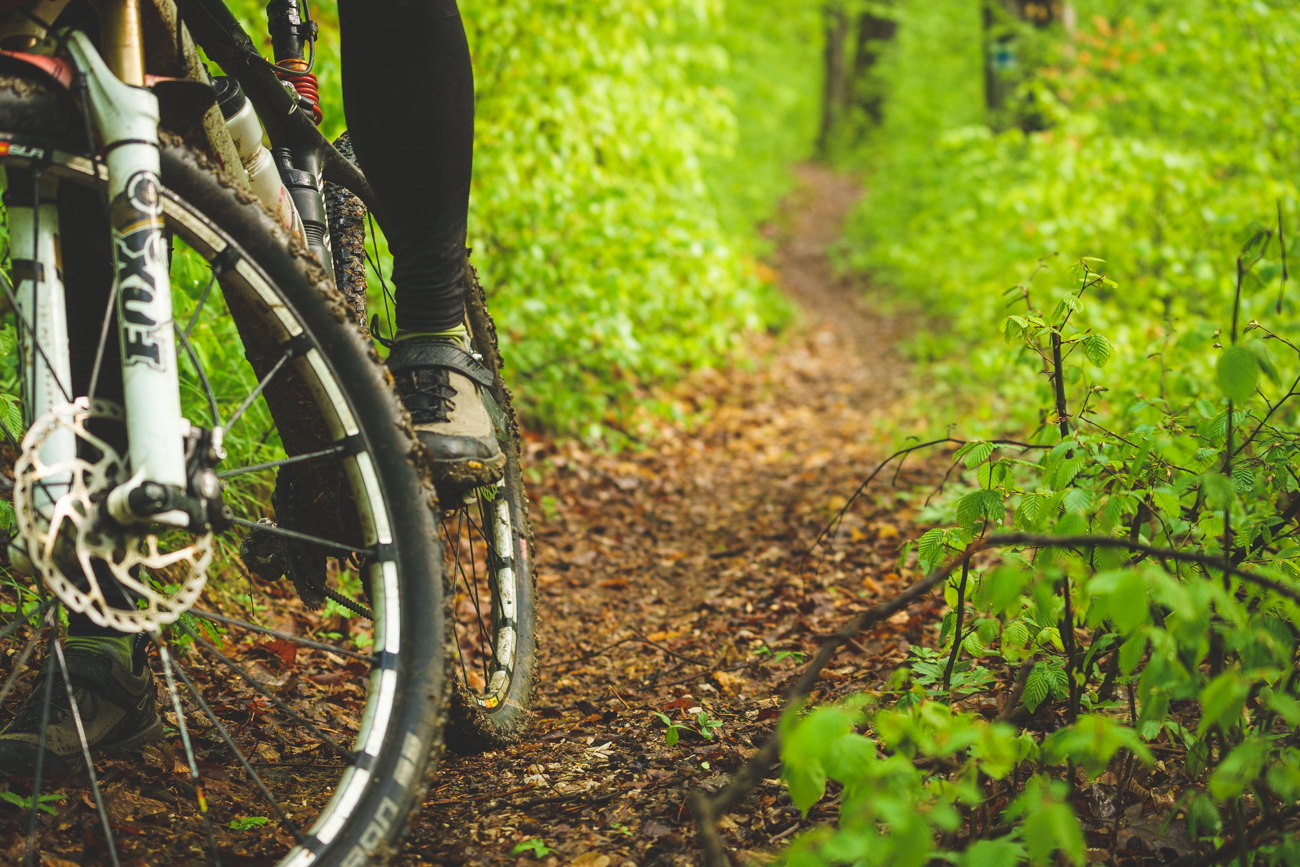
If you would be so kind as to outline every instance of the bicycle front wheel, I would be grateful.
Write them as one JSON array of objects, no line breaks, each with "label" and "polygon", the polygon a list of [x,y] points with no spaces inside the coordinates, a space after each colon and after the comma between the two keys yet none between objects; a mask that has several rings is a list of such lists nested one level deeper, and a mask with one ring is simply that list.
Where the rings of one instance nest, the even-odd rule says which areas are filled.
[{"label": "bicycle front wheel", "polygon": [[[430,758],[440,751],[449,681],[437,531],[425,461],[381,366],[310,254],[263,207],[176,139],[163,148],[162,209],[173,243],[171,269],[184,412],[197,436],[223,430],[212,469],[221,480],[230,530],[212,537],[199,600],[176,620],[136,643],[139,672],[157,691],[161,738],[140,736],[107,753],[96,749],[84,671],[79,681],[59,600],[40,582],[10,574],[0,591],[0,724],[19,725],[25,713],[52,722],[33,737],[37,766],[0,779],[10,803],[0,807],[0,851],[27,852],[28,862],[353,864],[386,863],[425,791]],[[41,83],[0,77],[0,158],[11,184],[57,196],[72,353],[72,400],[97,386],[89,423],[111,426],[113,369],[115,323],[103,323],[112,274],[96,163],[82,154],[88,135],[67,96]],[[25,446],[23,430],[10,430],[28,373],[11,357],[0,364],[8,467]],[[195,577],[158,558],[133,567],[140,584],[174,596]],[[183,530],[154,530],[147,540],[127,534],[107,548],[194,546]],[[110,445],[81,448],[103,477]],[[7,326],[32,343],[18,316]],[[60,752],[55,723],[70,740]]]}]

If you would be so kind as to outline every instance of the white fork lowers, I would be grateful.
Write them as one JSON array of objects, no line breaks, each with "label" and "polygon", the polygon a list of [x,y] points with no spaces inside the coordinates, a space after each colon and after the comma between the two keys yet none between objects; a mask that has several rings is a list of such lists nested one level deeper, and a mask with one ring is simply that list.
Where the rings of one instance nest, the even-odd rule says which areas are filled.
[{"label": "white fork lowers", "polygon": [[[90,115],[104,145],[115,273],[114,291],[120,339],[128,452],[124,457],[86,429],[91,419],[122,421],[122,412],[101,401],[73,400],[64,294],[56,267],[56,178],[37,176],[39,207],[18,208],[11,227],[16,258],[28,252],[16,298],[32,345],[25,348],[27,414],[33,422],[15,467],[15,506],[24,553],[52,591],[73,610],[84,612],[101,625],[136,632],[172,622],[197,599],[205,583],[212,542],[211,528],[169,531],[164,544],[146,525],[190,527],[190,516],[181,508],[140,514],[130,505],[135,490],[188,492],[184,437],[190,426],[182,416],[160,172],[158,100],[151,91],[119,81],[84,33],[72,32],[66,44],[75,65],[87,78]],[[150,571],[166,570],[166,583],[178,585],[172,593],[161,593],[151,584]],[[99,584],[109,576],[127,593],[126,607]],[[99,505],[105,494],[107,511],[117,528],[105,526]]]}]

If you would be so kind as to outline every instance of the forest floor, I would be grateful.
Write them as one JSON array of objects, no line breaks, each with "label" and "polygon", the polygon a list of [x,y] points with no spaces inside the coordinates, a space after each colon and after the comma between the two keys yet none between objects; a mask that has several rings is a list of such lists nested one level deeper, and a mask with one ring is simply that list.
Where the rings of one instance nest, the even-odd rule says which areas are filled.
[{"label": "forest floor", "polygon": [[[833,275],[827,251],[860,193],[851,179],[808,165],[770,232],[777,244],[770,262],[779,286],[806,312],[806,326],[770,349],[760,370],[703,372],[684,385],[675,397],[709,420],[691,432],[666,428],[639,450],[599,456],[571,443],[532,441],[527,463],[538,470],[532,489],[544,645],[534,728],[517,748],[470,757],[447,756],[401,864],[561,864],[588,867],[698,863],[700,854],[687,795],[695,788],[713,791],[768,737],[805,656],[853,614],[903,589],[914,576],[896,568],[898,546],[913,535],[914,502],[906,493],[938,480],[934,468],[907,470],[856,505],[829,543],[805,562],[805,555],[829,520],[889,449],[881,422],[908,382],[908,366],[891,350],[902,325],[871,311],[862,283]],[[841,652],[818,684],[821,699],[880,686],[904,660],[910,643],[936,624],[943,601],[938,596],[894,617]],[[721,823],[724,840],[742,857],[760,858],[802,829],[830,817],[814,809],[804,821],[773,778]],[[669,747],[664,716],[680,727],[681,740]]]}]

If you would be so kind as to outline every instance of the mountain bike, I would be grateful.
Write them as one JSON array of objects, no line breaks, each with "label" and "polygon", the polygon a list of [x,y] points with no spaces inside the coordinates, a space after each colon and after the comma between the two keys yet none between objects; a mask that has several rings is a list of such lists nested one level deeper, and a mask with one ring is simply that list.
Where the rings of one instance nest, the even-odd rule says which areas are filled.
[{"label": "mountain bike", "polygon": [[[384,213],[341,139],[335,147],[315,127],[314,24],[295,0],[267,4],[275,61],[264,59],[236,18],[217,0],[121,0],[0,2],[0,146],[9,241],[8,266],[0,276],[0,484],[12,489],[11,535],[0,594],[0,725],[22,695],[35,695],[41,720],[32,769],[0,778],[0,853],[23,862],[367,864],[387,862],[419,805],[444,740],[460,750],[495,748],[518,739],[526,723],[535,676],[536,610],[519,437],[492,322],[476,280],[467,309],[474,351],[495,375],[490,407],[508,464],[500,484],[437,501],[427,463],[367,333],[365,226]],[[69,617],[139,635],[135,650],[160,687],[161,739],[92,754],[68,664],[66,632]],[[249,104],[271,144],[272,175],[257,136],[238,135]],[[44,738],[53,719],[75,749],[56,755]],[[196,46],[225,73],[213,80]]]}]

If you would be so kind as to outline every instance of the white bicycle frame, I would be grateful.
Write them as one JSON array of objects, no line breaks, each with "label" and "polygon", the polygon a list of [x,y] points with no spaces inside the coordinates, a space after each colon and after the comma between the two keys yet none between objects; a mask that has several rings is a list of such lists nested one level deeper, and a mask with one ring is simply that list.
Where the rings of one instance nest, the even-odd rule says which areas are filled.
[{"label": "white bicycle frame", "polygon": [[[160,483],[183,493],[187,487],[184,435],[190,425],[182,417],[166,238],[162,218],[158,99],[144,85],[142,66],[135,87],[113,73],[85,34],[73,31],[66,44],[78,70],[86,75],[91,118],[104,144],[115,273],[114,293],[120,340],[131,480],[111,493],[108,506],[114,518],[123,523],[149,521],[186,527],[189,519],[183,510],[136,516],[128,505],[128,494],[145,483]],[[11,239],[15,259],[30,258],[31,266],[17,287],[18,312],[28,333],[28,421],[49,413],[70,414],[72,395],[64,292],[58,269],[56,178],[40,178],[40,208],[10,208]],[[47,442],[41,456],[47,466],[75,456],[76,440],[69,432]],[[128,1],[122,13],[134,13],[138,41],[138,9]]]}]

